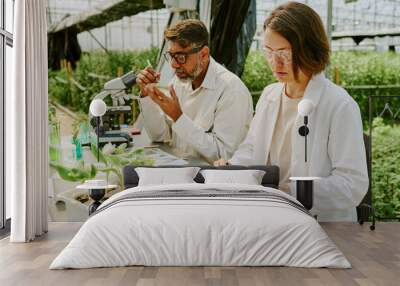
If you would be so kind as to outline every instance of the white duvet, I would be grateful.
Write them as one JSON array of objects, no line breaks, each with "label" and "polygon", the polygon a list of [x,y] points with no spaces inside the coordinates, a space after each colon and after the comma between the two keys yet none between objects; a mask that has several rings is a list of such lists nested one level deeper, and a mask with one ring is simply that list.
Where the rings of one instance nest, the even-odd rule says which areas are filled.
[{"label": "white duvet", "polygon": [[295,200],[291,197],[275,189],[251,185],[213,184],[181,184],[175,185],[137,187],[126,190],[113,196],[100,206],[104,210],[89,218],[72,240],[50,265],[50,269],[106,267],[135,265],[156,266],[279,266],[351,268],[350,264],[341,252],[330,239],[315,219],[303,212],[287,204],[251,198],[193,198],[149,199],[126,201],[113,205],[113,201],[131,192],[141,192],[159,190],[201,190],[207,188],[216,188],[220,190],[265,190]]}]

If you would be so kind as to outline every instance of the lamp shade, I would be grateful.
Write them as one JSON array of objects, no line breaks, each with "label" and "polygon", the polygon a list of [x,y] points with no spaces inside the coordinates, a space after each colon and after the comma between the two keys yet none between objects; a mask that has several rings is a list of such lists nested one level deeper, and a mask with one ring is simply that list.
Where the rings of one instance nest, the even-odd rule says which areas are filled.
[{"label": "lamp shade", "polygon": [[94,99],[91,103],[89,108],[90,112],[93,116],[99,117],[104,115],[106,113],[107,107],[104,101],[100,99]]},{"label": "lamp shade", "polygon": [[308,99],[304,99],[300,101],[298,105],[298,113],[303,116],[307,116],[313,111],[314,107],[314,105],[312,101]]}]

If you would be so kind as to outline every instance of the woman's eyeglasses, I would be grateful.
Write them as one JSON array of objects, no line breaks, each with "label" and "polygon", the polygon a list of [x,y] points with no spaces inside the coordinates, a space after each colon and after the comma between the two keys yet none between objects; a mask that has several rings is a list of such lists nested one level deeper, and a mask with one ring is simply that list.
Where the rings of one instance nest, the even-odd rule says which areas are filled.
[{"label": "woman's eyeglasses", "polygon": [[267,59],[270,63],[276,58],[280,59],[284,65],[291,63],[292,59],[292,53],[290,49],[285,49],[274,51],[266,47],[263,47],[264,52]]},{"label": "woman's eyeglasses", "polygon": [[186,63],[187,57],[187,56],[198,52],[205,46],[198,46],[200,47],[196,47],[189,51],[184,52],[180,52],[174,53],[168,52],[164,53],[164,55],[165,59],[170,63],[174,58],[177,63],[182,65]]}]

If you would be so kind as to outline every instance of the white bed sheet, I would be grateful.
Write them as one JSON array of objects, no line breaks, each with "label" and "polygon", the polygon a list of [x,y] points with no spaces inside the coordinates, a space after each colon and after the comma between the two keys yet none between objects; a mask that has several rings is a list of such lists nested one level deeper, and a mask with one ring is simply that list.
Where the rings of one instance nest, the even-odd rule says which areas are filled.
[{"label": "white bed sheet", "polygon": [[[50,269],[108,267],[134,265],[157,266],[281,266],[348,268],[352,266],[327,235],[314,218],[289,205],[257,199],[205,198],[187,198],[182,200],[178,199],[153,199],[123,202],[112,206],[88,219],[72,240],[50,265]],[[223,190],[264,190],[283,195],[295,201],[292,197],[274,189],[260,186],[231,184],[180,184],[161,186],[147,186],[132,188],[115,195],[102,204],[101,208],[127,193],[155,190],[201,190],[205,188],[217,188]]]}]

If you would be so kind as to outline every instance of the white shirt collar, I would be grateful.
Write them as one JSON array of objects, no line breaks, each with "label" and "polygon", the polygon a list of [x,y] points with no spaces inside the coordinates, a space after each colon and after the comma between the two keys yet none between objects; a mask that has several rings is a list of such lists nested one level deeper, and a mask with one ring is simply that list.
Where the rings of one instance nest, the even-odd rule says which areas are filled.
[{"label": "white shirt collar", "polygon": [[210,59],[208,67],[205,78],[200,86],[201,87],[209,89],[215,89],[216,87],[216,83],[217,71],[216,73],[217,64],[214,59],[210,56]]},{"label": "white shirt collar", "polygon": [[[317,106],[318,104],[325,85],[327,81],[323,72],[322,73],[314,75],[310,80],[305,90],[303,98],[305,98],[309,99],[313,102],[314,106]],[[270,101],[278,101],[281,99],[281,95],[284,89],[284,83],[280,83],[276,86],[280,88],[280,92],[278,93],[276,92],[271,95],[268,99]]]}]

